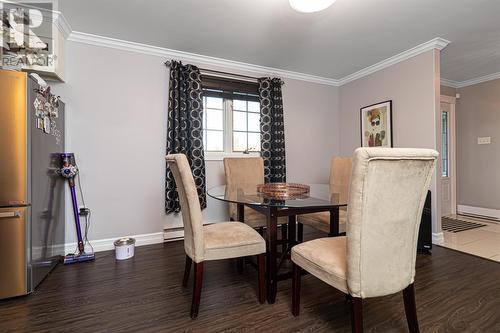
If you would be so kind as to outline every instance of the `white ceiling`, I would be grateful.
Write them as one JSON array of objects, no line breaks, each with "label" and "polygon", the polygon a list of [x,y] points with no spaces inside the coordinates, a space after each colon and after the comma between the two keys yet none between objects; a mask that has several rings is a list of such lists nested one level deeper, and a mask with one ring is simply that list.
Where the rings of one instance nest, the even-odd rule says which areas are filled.
[{"label": "white ceiling", "polygon": [[60,8],[73,30],[178,50],[337,79],[341,78],[436,37],[442,37],[452,42],[442,51],[441,76],[452,81],[463,81],[490,74],[500,72],[500,0],[340,0],[323,12],[308,14],[295,12],[288,6],[288,0],[149,0],[62,0]]}]

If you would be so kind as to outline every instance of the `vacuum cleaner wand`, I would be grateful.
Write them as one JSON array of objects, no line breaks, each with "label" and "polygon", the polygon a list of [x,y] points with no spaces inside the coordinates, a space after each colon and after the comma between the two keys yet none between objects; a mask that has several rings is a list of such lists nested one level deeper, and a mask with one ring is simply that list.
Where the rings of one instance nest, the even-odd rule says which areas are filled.
[{"label": "vacuum cleaner wand", "polygon": [[75,158],[73,153],[60,153],[61,163],[60,175],[67,180],[70,188],[75,224],[77,234],[78,250],[78,254],[69,254],[64,257],[64,264],[70,264],[80,262],[91,261],[95,259],[94,253],[85,253],[85,244],[82,236],[76,192],[75,179],[78,174],[78,167],[77,169]]}]

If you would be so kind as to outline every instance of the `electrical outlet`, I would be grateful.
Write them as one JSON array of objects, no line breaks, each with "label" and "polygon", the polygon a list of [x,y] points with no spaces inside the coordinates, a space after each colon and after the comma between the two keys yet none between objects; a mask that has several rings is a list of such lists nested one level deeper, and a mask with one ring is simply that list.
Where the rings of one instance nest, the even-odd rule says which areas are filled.
[{"label": "electrical outlet", "polygon": [[88,216],[90,214],[90,210],[89,208],[81,207],[79,209],[79,215],[82,216]]},{"label": "electrical outlet", "polygon": [[491,144],[491,137],[478,137],[477,139],[477,143],[478,145]]}]

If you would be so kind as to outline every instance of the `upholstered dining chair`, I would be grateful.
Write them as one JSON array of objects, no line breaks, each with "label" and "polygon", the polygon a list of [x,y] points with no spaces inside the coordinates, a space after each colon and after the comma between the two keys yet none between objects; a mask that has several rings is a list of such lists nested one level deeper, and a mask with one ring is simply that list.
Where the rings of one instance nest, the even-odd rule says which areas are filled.
[{"label": "upholstered dining chair", "polygon": [[427,192],[435,166],[438,153],[429,149],[379,148],[358,148],[354,154],[352,175],[350,185],[346,236],[321,238],[299,244],[292,248],[293,276],[292,312],[296,317],[299,313],[301,269],[305,270],[348,295],[351,301],[351,317],[353,332],[362,332],[362,300],[367,298],[387,295],[403,291],[407,321],[411,332],[419,332],[414,294],[414,283],[417,240],[420,220]]},{"label": "upholstered dining chair", "polygon": [[201,209],[193,176],[186,156],[182,154],[171,154],[166,156],[167,163],[173,173],[179,197],[184,228],[184,246],[186,254],[185,270],[183,281],[183,286],[187,285],[192,263],[194,261],[194,280],[191,313],[193,319],[197,317],[200,302],[204,265],[206,261],[258,255],[258,268],[259,302],[264,304],[265,298],[265,257],[266,247],[265,240],[252,228],[244,223],[236,222],[225,222],[203,225]]},{"label": "upholstered dining chair", "polygon": [[[334,156],[331,160],[329,183],[331,193],[339,194],[339,200],[342,202],[347,202],[349,190],[349,186],[352,167],[352,157],[342,157]],[[298,232],[299,234],[299,241],[302,241],[303,235],[303,230],[302,225],[307,225],[324,232],[330,233],[330,212],[319,212],[301,215],[296,218],[299,224]],[[345,231],[345,227],[347,218],[347,208],[342,206],[339,210],[339,224],[341,230]]]},{"label": "upholstered dining chair", "polygon": [[[226,186],[230,187],[237,184],[261,184],[265,182],[264,173],[264,163],[262,157],[232,157],[230,158],[224,158],[224,165]],[[253,228],[259,229],[262,234],[262,228],[267,226],[266,216],[249,207],[245,206],[244,209],[244,222]],[[278,224],[282,226],[282,239],[287,239],[287,225],[288,221],[287,217],[278,217]],[[237,210],[237,205],[233,203],[229,203],[229,215],[231,220],[238,221]]]}]

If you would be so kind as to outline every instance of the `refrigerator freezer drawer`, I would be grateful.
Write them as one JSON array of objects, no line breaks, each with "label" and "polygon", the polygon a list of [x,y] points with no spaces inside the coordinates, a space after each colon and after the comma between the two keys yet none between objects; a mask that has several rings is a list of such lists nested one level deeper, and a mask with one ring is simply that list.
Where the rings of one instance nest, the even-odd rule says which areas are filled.
[{"label": "refrigerator freezer drawer", "polygon": [[27,235],[28,207],[19,207],[17,208],[0,208],[0,261],[1,265],[0,274],[0,299],[28,294],[27,267]]}]

